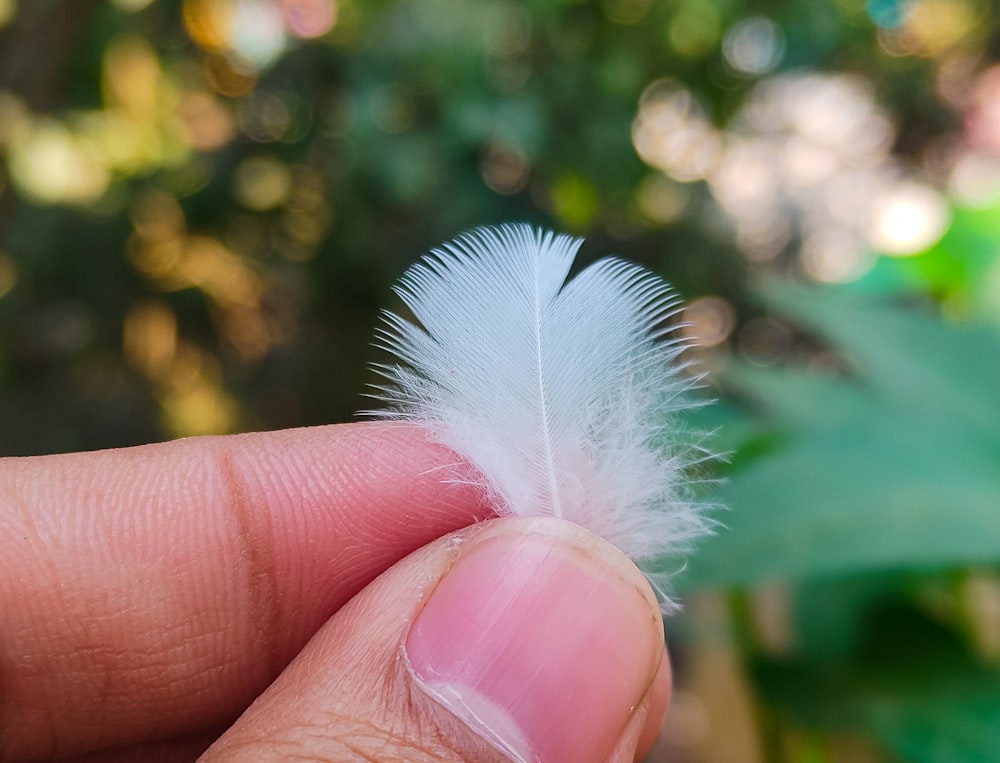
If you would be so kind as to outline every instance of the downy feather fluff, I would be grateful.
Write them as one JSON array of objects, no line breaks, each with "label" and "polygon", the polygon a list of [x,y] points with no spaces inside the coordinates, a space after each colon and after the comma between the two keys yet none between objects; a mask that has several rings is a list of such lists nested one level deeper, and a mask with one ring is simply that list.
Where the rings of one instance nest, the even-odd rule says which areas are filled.
[{"label": "downy feather fluff", "polygon": [[388,312],[376,342],[396,356],[398,363],[376,367],[388,382],[376,389],[389,408],[376,416],[419,422],[437,440],[467,459],[482,475],[490,498],[499,515],[551,515],[571,520],[618,546],[648,573],[667,613],[676,605],[665,593],[665,573],[650,570],[688,550],[690,541],[708,532],[710,523],[691,497],[687,469],[707,455],[697,444],[684,444],[675,429],[677,412],[693,404],[684,396],[694,382],[677,360],[686,345],[669,324],[679,311],[679,301],[662,279],[641,267],[613,258],[603,258],[567,281],[568,274],[582,240],[520,224],[475,229],[434,250],[406,273],[395,289],[418,323]]}]

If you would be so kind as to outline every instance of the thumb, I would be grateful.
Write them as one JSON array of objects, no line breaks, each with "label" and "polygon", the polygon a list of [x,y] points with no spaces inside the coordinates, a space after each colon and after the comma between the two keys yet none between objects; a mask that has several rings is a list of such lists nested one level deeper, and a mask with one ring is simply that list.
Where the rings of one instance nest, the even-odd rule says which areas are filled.
[{"label": "thumb", "polygon": [[541,763],[630,761],[650,743],[666,709],[669,679],[658,606],[643,576],[618,550],[576,526],[558,519],[512,518],[485,522],[438,540],[402,560],[363,590],[325,624],[290,666],[206,754],[204,760],[301,758],[347,761],[537,761]]}]

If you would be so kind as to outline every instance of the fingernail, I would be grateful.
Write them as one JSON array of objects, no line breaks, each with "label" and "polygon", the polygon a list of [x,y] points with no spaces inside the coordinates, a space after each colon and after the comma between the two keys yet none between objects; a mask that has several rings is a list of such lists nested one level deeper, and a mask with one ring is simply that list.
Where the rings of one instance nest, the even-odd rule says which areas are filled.
[{"label": "fingernail", "polygon": [[586,548],[542,533],[484,539],[455,565],[439,585],[412,626],[404,647],[412,672],[422,689],[494,746],[516,760],[537,763],[603,761],[610,754],[655,674],[661,652],[658,615],[637,586]]}]

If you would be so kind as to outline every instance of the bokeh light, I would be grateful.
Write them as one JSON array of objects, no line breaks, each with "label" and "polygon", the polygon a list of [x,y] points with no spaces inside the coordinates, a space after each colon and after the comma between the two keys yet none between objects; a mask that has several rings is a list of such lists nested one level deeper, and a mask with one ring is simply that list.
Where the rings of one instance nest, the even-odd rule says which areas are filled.
[{"label": "bokeh light", "polygon": [[726,62],[738,73],[752,76],[765,74],[773,70],[779,63],[784,51],[784,40],[780,29],[773,21],[764,17],[749,17],[738,22],[727,32],[723,41],[723,52]]},{"label": "bokeh light", "polygon": [[661,174],[652,174],[646,176],[637,187],[636,192],[637,205],[642,214],[649,220],[658,224],[667,225],[682,218],[690,202],[690,191],[686,185],[676,182]]},{"label": "bokeh light", "polygon": [[874,265],[876,258],[864,242],[853,232],[836,228],[826,228],[813,233],[804,240],[800,255],[803,271],[818,282],[837,283],[855,281]]},{"label": "bokeh light", "polygon": [[163,379],[168,375],[177,355],[178,345],[177,322],[176,315],[164,301],[146,299],[132,306],[125,317],[123,332],[123,352],[130,363],[153,380]]},{"label": "bokeh light", "polygon": [[294,36],[306,39],[322,37],[332,29],[337,20],[337,7],[334,0],[281,0],[280,4],[287,29]]},{"label": "bokeh light", "polygon": [[[872,86],[859,77],[813,73],[776,74],[760,83],[724,131],[712,126],[691,93],[666,80],[655,81],[644,92],[633,127],[633,140],[638,156],[665,176],[661,187],[648,180],[639,186],[639,207],[650,220],[669,221],[672,207],[668,184],[705,180],[714,200],[730,219],[734,241],[751,263],[763,264],[775,261],[792,246],[803,274],[824,282],[843,282],[859,278],[873,266],[872,249],[894,255],[913,254],[926,248],[942,234],[948,223],[947,204],[939,192],[920,182],[890,156],[894,133],[889,119],[876,104]],[[978,121],[988,119],[988,109]]]},{"label": "bokeh light", "polygon": [[553,182],[549,190],[549,200],[552,212],[565,226],[572,230],[584,229],[592,223],[600,208],[600,199],[598,191],[592,183],[578,174],[568,173]]},{"label": "bokeh light", "polygon": [[640,157],[649,165],[660,169],[679,182],[691,182],[705,178],[721,157],[722,144],[718,132],[707,120],[704,111],[690,92],[669,80],[659,80],[648,86],[642,96],[638,113],[632,126],[633,143]]},{"label": "bokeh light", "polygon": [[106,190],[111,179],[110,171],[107,163],[93,144],[74,134],[60,122],[52,119],[42,118],[34,122],[27,131],[12,142],[8,157],[11,179],[22,192],[41,203],[88,203],[97,201]]},{"label": "bokeh light", "polygon": [[530,176],[530,167],[527,157],[523,151],[516,147],[498,142],[487,144],[482,154],[480,162],[480,170],[484,181],[491,190],[503,195],[509,195],[517,193],[527,186]]},{"label": "bokeh light", "polygon": [[966,151],[955,161],[950,173],[948,188],[951,194],[964,206],[982,208],[989,206],[1000,196],[1000,156],[973,151]]},{"label": "bokeh light", "polygon": [[686,307],[683,314],[686,335],[690,337],[698,347],[708,348],[716,346],[726,341],[735,329],[737,317],[734,309],[730,303],[718,296],[704,296],[690,302]]},{"label": "bokeh light", "polygon": [[244,206],[257,211],[263,211],[273,209],[286,201],[292,190],[292,174],[290,168],[279,160],[266,156],[254,156],[246,159],[237,167],[234,178],[234,192],[236,197]]},{"label": "bokeh light", "polygon": [[910,182],[899,185],[882,195],[874,212],[873,227],[870,237],[871,243],[879,251],[887,254],[900,256],[914,254],[925,249],[939,239],[944,232],[949,221],[948,207],[941,195],[929,187]]},{"label": "bokeh light", "polygon": [[668,28],[668,39],[672,49],[681,56],[694,59],[705,57],[713,51],[718,43],[722,29],[722,21],[719,8],[715,4],[696,0],[684,0],[673,15]]},{"label": "bokeh light", "polygon": [[231,32],[235,7],[233,0],[183,0],[183,18],[186,31],[195,43],[208,50],[221,50],[226,48]]},{"label": "bokeh light", "polygon": [[274,0],[185,0],[183,7],[185,26],[192,40],[209,52],[225,52],[237,62],[254,70],[266,67],[275,61],[286,48],[288,42],[285,27],[285,17],[281,6]]},{"label": "bokeh light", "polygon": [[230,142],[235,134],[235,126],[231,112],[211,93],[194,91],[190,91],[183,94],[175,112],[185,128],[187,141],[194,150],[201,151],[209,151],[220,148]]},{"label": "bokeh light", "polygon": [[867,0],[866,7],[869,16],[876,25],[883,29],[899,29],[912,14],[918,0]]},{"label": "bokeh light", "polygon": [[226,36],[226,42],[235,54],[258,68],[266,67],[275,61],[285,49],[287,41],[284,25],[284,16],[279,5],[271,0],[236,0],[234,6]]}]

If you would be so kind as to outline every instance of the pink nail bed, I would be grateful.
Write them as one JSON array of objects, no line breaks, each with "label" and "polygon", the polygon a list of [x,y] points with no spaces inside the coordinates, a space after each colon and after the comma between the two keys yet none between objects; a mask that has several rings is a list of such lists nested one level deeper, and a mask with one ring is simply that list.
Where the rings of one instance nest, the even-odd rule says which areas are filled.
[{"label": "pink nail bed", "polygon": [[530,534],[521,536],[498,536],[479,543],[445,576],[412,627],[404,647],[413,673],[421,688],[489,742],[516,760],[537,763],[603,761],[610,754],[653,676],[660,650],[649,624],[652,609],[634,585],[614,577],[598,578],[586,571],[584,551],[542,535]]}]

